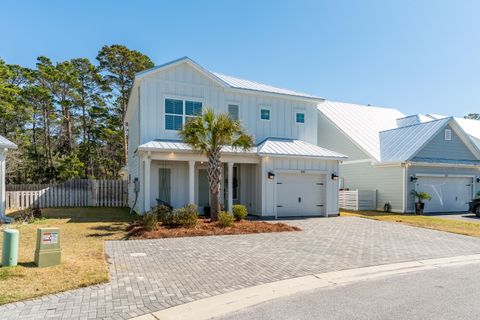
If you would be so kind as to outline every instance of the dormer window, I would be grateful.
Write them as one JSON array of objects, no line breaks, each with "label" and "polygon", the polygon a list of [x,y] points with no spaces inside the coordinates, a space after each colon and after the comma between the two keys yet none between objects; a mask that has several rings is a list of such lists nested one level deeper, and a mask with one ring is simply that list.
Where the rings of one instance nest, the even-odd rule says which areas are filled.
[{"label": "dormer window", "polygon": [[301,124],[305,123],[305,113],[301,112],[296,112],[295,117],[296,124],[297,123]]},{"label": "dormer window", "polygon": [[262,107],[260,110],[260,119],[263,120],[267,121],[270,120],[270,109],[266,108],[267,107]]},{"label": "dormer window", "polygon": [[445,129],[444,133],[445,141],[451,141],[452,139],[452,133],[451,129]]}]

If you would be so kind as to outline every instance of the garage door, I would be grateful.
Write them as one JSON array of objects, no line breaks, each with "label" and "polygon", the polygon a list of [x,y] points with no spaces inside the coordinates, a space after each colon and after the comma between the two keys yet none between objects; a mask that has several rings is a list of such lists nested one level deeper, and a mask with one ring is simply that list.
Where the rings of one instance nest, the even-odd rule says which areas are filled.
[{"label": "garage door", "polygon": [[325,211],[325,175],[315,174],[279,173],[276,178],[277,206],[277,216],[315,216],[324,215]]},{"label": "garage door", "polygon": [[471,199],[473,192],[473,182],[472,178],[462,177],[419,177],[416,184],[416,190],[422,192],[428,192],[432,197],[431,201],[425,200],[425,212],[451,212],[468,211],[468,204]]}]

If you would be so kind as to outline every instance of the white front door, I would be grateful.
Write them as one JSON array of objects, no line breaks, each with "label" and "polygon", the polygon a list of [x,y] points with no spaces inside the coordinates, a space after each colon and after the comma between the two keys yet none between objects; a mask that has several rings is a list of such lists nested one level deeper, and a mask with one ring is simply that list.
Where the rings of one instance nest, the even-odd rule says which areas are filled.
[{"label": "white front door", "polygon": [[432,197],[432,201],[425,200],[425,212],[455,212],[468,211],[468,204],[472,197],[473,191],[473,178],[465,177],[419,177],[416,183],[416,190],[419,192],[428,192]]},{"label": "white front door", "polygon": [[276,182],[277,216],[317,216],[324,215],[325,211],[325,183],[326,179],[324,174],[311,174],[289,173],[279,173],[276,178]]}]

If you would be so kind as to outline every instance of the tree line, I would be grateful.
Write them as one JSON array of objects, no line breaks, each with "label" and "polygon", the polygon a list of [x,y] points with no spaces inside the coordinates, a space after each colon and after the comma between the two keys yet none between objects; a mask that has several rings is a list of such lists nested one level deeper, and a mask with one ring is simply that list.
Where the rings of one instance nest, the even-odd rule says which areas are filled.
[{"label": "tree line", "polygon": [[19,148],[10,152],[7,164],[7,183],[47,183],[63,181],[74,178],[116,179],[120,170],[127,162],[127,146],[124,119],[130,91],[135,73],[155,66],[150,58],[144,54],[121,45],[102,46],[94,63],[86,58],[75,58],[67,61],[53,62],[47,57],[41,56],[37,58],[36,67],[32,69],[16,65],[8,64],[0,58],[0,134],[15,142]]}]

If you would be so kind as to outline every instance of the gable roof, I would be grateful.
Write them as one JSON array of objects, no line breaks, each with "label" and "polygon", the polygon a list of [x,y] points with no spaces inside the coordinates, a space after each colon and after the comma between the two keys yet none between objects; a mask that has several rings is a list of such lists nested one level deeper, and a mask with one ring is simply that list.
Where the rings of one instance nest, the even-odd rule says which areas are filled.
[{"label": "gable roof", "polygon": [[[380,132],[381,152],[381,161],[385,162],[406,161],[410,160],[442,130],[449,125],[457,134],[462,141],[476,157],[480,159],[480,151],[462,128],[454,117],[448,117],[429,121]],[[443,154],[438,157],[442,158]]]},{"label": "gable roof", "polygon": [[397,127],[397,119],[406,116],[396,109],[383,108],[331,101],[326,101],[318,105],[318,110],[323,114],[358,147],[368,155],[374,159],[380,162],[380,145],[379,132]]},{"label": "gable roof", "polygon": [[242,79],[230,76],[224,75],[223,74],[209,71],[193,60],[186,56],[135,74],[135,80],[138,80],[146,76],[177,65],[183,63],[187,63],[212,80],[218,84],[226,88],[253,91],[264,93],[277,94],[286,96],[323,101],[325,99],[308,94],[292,90],[277,87],[249,80]]},{"label": "gable roof", "polygon": [[4,137],[0,135],[0,149],[6,149],[4,148],[11,149],[16,149],[17,147],[17,145]]}]

